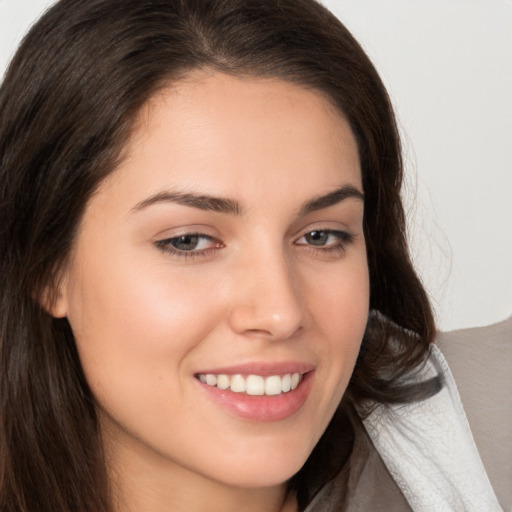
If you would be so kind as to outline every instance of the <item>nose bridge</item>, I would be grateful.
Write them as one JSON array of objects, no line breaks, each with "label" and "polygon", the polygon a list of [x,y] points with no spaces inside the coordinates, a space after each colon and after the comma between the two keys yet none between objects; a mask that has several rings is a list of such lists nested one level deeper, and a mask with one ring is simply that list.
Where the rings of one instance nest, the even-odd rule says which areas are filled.
[{"label": "nose bridge", "polygon": [[233,330],[239,333],[245,333],[256,334],[277,339],[285,339],[291,336],[304,325],[304,306],[300,290],[300,284],[295,273],[293,264],[278,243],[273,246],[268,245],[250,253],[240,268],[235,285],[238,291],[236,302],[232,308],[230,319]]}]

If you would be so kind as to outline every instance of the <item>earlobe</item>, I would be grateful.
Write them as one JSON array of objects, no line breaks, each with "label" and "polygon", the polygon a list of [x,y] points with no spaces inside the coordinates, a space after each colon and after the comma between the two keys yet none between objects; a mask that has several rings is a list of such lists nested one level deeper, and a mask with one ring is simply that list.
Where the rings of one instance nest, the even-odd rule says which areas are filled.
[{"label": "earlobe", "polygon": [[58,318],[62,318],[66,317],[68,313],[67,302],[62,294],[59,292],[57,296],[53,302],[53,304],[49,312],[53,317]]},{"label": "earlobe", "polygon": [[49,285],[44,288],[40,296],[39,301],[40,305],[45,309],[45,311],[55,318],[63,318],[67,316],[68,312],[67,302],[65,290],[65,284],[64,280],[60,280],[56,286]]}]

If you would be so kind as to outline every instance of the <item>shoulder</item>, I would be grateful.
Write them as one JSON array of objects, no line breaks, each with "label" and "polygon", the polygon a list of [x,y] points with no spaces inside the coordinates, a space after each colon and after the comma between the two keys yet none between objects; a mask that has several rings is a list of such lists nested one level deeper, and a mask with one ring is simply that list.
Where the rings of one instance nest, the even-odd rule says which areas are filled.
[{"label": "shoulder", "polygon": [[490,326],[438,333],[437,344],[448,362],[457,385],[476,444],[492,485],[502,505],[507,509],[512,506],[512,466],[510,462],[512,458],[512,317],[507,320]]},{"label": "shoulder", "polygon": [[473,438],[453,376],[444,357],[438,347],[432,345],[430,357],[423,365],[412,372],[409,377],[416,382],[423,382],[437,375],[443,380],[443,386],[439,392],[426,399],[406,404],[379,405],[362,421],[376,449],[413,510],[426,510],[480,512],[503,511],[490,483]]}]

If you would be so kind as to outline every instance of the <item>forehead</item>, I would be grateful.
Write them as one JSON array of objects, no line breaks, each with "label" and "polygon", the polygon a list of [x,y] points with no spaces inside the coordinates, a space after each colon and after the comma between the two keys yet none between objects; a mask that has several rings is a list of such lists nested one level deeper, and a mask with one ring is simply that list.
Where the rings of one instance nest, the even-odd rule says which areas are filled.
[{"label": "forehead", "polygon": [[204,191],[224,196],[268,188],[269,179],[277,187],[292,193],[301,185],[301,194],[309,188],[312,196],[317,193],[316,188],[333,189],[346,182],[356,186],[361,184],[358,150],[354,137],[346,119],[321,93],[279,80],[234,77],[220,73],[195,72],[159,91],[143,106],[136,119],[125,153],[125,159],[112,177],[117,179],[122,173],[135,189],[142,190],[144,180],[149,188],[164,186]]}]

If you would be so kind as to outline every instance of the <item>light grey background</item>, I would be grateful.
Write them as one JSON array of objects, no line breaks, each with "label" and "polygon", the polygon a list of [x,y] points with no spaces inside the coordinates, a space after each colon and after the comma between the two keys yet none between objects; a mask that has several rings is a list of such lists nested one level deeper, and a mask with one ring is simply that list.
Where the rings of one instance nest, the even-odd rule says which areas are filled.
[{"label": "light grey background", "polygon": [[[405,196],[409,220],[411,246],[414,260],[434,303],[439,326],[444,330],[490,324],[508,317],[512,312],[512,3],[506,0],[323,0],[325,4],[346,24],[370,55],[388,88],[396,109],[403,137],[407,172]],[[0,0],[0,73],[4,70],[9,59],[27,28],[53,1],[47,0]]]}]

